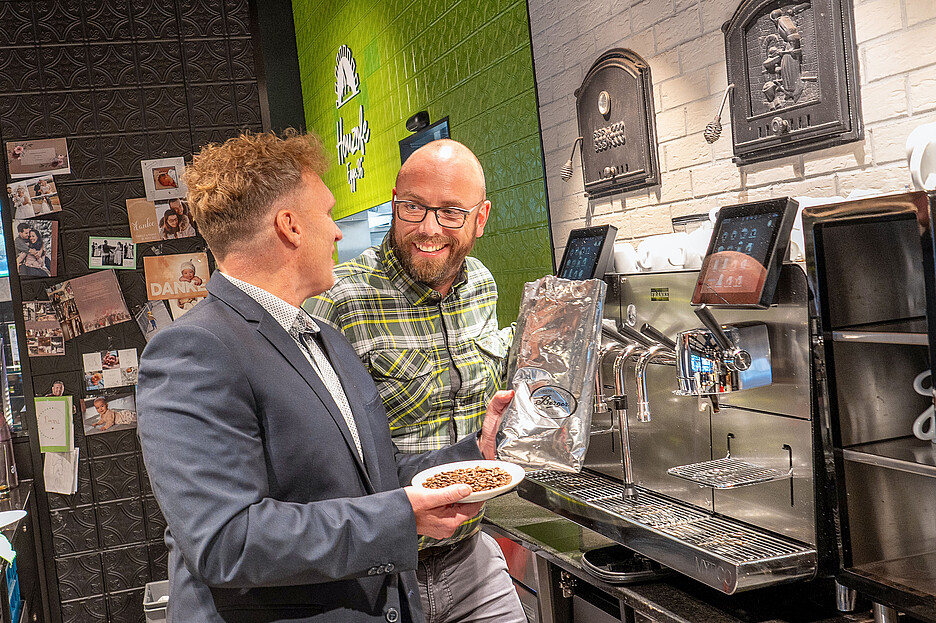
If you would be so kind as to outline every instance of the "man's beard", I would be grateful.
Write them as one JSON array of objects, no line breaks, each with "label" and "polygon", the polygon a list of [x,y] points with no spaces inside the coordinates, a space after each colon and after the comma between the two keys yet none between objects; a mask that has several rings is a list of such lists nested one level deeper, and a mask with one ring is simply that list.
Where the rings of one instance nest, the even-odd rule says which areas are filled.
[{"label": "man's beard", "polygon": [[[465,258],[472,250],[475,238],[474,233],[476,226],[472,224],[468,243],[462,243],[456,238],[445,235],[430,236],[416,231],[400,240],[395,225],[391,225],[390,234],[391,247],[402,264],[405,271],[414,279],[435,288],[444,285],[455,277],[461,268]],[[450,247],[445,257],[435,258],[416,258],[417,251],[413,247],[416,242],[423,245],[446,244]]]}]

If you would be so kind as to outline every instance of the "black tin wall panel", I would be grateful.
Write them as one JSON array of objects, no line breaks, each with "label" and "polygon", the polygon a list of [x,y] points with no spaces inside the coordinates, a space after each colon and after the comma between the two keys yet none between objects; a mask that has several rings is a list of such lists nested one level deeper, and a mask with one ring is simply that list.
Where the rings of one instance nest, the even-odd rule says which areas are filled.
[{"label": "black tin wall panel", "polygon": [[[45,279],[12,280],[22,300],[46,300],[45,287],[87,273],[88,236],[129,236],[125,199],[144,196],[139,160],[171,156],[190,157],[205,142],[225,140],[245,129],[262,131],[261,100],[255,58],[257,44],[247,0],[2,0],[0,12],[0,142],[67,136],[72,172],[55,178],[63,210],[45,217],[59,221],[59,276]],[[167,578],[167,553],[162,538],[165,524],[146,476],[135,431],[120,431],[85,437],[78,422],[74,436],[80,451],[78,494],[70,496],[39,493],[45,519],[52,621],[70,622],[143,622],[142,601],[144,583]],[[64,380],[71,395],[83,397],[80,353],[113,347],[143,349],[145,342],[135,322],[126,322],[67,341],[65,356],[29,359],[32,395],[46,395],[54,379]],[[119,282],[131,313],[147,300],[141,260],[137,271],[118,271]],[[203,250],[205,241],[198,237],[162,243],[159,250],[165,254]],[[139,244],[137,257],[154,254],[153,244]]]}]

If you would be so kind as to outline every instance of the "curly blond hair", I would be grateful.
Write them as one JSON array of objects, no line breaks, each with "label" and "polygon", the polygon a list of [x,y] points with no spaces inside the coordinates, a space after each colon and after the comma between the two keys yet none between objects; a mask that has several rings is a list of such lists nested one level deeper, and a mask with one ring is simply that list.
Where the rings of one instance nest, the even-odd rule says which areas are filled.
[{"label": "curly blond hair", "polygon": [[273,133],[246,133],[219,144],[205,145],[185,170],[183,178],[188,188],[188,198],[194,220],[215,256],[222,260],[230,251],[249,245],[261,232],[260,222],[276,202],[294,192],[301,186],[303,173],[311,172],[321,176],[327,168],[327,159],[321,140],[313,133],[302,134],[291,128],[285,131],[282,138]]}]

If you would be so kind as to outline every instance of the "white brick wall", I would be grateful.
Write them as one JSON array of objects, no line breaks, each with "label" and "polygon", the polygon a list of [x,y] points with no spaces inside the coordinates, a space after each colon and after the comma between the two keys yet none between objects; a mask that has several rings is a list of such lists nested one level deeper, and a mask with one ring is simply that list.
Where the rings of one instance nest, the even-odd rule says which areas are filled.
[{"label": "white brick wall", "polygon": [[[618,238],[636,241],[649,235],[671,231],[671,217],[708,211],[712,207],[785,195],[834,196],[865,188],[898,193],[910,183],[904,152],[905,137],[919,124],[936,121],[936,0],[854,0],[865,140],[793,157],[740,167],[733,163],[728,115],[721,140],[708,146],[701,132],[715,114],[727,83],[722,27],[742,0],[528,0],[532,31],[553,234],[558,262],[569,230],[589,224],[613,223],[619,230]],[[574,159],[574,176],[562,184],[558,171],[568,158],[577,131],[573,93],[598,55],[612,47],[630,48],[649,62],[653,79],[662,186],[590,201],[584,195],[578,154]]]}]

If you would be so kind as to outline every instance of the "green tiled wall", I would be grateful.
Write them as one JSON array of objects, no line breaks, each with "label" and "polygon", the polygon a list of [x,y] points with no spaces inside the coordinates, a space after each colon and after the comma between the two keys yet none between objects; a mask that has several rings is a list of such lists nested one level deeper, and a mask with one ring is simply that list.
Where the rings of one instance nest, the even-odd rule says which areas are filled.
[{"label": "green tiled wall", "polygon": [[[408,135],[403,123],[418,110],[428,110],[433,122],[448,115],[452,137],[466,144],[477,154],[485,170],[488,194],[493,205],[490,221],[473,254],[492,270],[500,291],[499,315],[502,326],[515,320],[523,284],[553,271],[526,0],[293,0],[306,123],[321,135],[335,160],[324,180],[337,197],[336,219],[388,201],[400,162],[398,141]],[[345,132],[358,124],[358,106],[363,103],[371,134],[364,159],[365,176],[352,194],[335,148],[338,114],[344,118]],[[361,81],[361,93],[337,111],[335,105],[335,57],[343,43],[352,49]]]}]

